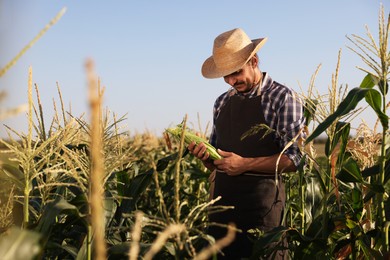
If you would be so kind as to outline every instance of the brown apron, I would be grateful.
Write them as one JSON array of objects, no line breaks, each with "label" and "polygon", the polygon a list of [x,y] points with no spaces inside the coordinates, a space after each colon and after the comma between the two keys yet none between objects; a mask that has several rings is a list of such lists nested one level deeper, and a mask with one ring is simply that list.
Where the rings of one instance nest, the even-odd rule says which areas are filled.
[{"label": "brown apron", "polygon": [[[281,225],[282,218],[285,201],[285,196],[284,185],[280,179],[278,186],[275,185],[275,178],[274,174],[268,174],[257,172],[250,172],[235,176],[230,176],[223,172],[217,171],[214,184],[213,199],[219,196],[223,197],[215,205],[234,206],[234,209],[225,211],[218,213],[209,215],[210,221],[220,223],[227,224],[231,222],[235,223],[237,227],[243,231],[242,233],[237,233],[235,241],[229,246],[222,250],[226,257],[218,256],[218,259],[238,259],[250,256],[252,251],[252,244],[247,236],[247,229],[256,228],[266,231]],[[254,135],[241,140],[241,136],[252,127],[259,124],[266,124],[261,106],[261,96],[250,98],[235,95],[230,98],[222,109],[216,121],[217,140],[216,147],[226,151],[233,152],[244,157],[256,157],[273,155],[281,152],[274,140],[274,134],[269,134],[263,137],[265,129]],[[209,233],[217,239],[226,235],[226,229],[212,226]]]}]

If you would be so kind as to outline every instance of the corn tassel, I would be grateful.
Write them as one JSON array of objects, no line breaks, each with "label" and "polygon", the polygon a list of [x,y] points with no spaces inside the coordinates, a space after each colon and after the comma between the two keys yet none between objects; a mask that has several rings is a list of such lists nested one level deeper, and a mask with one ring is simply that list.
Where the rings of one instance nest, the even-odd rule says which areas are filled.
[{"label": "corn tassel", "polygon": [[[215,147],[213,146],[205,139],[188,130],[184,131],[184,135],[185,133],[184,140],[187,146],[188,145],[192,142],[195,142],[196,146],[200,143],[204,143],[206,147],[206,151],[209,153],[209,157],[213,160],[217,160],[223,158],[218,153]],[[166,129],[166,133],[167,132],[172,136],[178,140],[180,140],[183,130],[183,129],[179,126],[175,128],[170,128]]]}]

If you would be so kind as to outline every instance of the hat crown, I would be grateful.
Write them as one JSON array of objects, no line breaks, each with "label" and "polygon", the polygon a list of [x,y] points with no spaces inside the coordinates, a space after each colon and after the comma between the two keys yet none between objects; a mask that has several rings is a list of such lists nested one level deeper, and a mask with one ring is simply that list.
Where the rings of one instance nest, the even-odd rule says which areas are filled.
[{"label": "hat crown", "polygon": [[248,48],[253,48],[251,39],[247,35],[242,29],[238,28],[222,33],[214,40],[213,55],[214,60],[217,67],[223,67],[230,63],[229,60],[245,60],[249,58],[242,55],[243,53],[247,53]]},{"label": "hat crown", "polygon": [[252,43],[251,39],[249,38],[243,30],[238,28],[239,29],[234,29],[223,33],[218,36],[214,41],[214,45],[213,52],[214,55],[223,52],[224,54],[228,54],[229,52],[233,53],[243,48]]}]

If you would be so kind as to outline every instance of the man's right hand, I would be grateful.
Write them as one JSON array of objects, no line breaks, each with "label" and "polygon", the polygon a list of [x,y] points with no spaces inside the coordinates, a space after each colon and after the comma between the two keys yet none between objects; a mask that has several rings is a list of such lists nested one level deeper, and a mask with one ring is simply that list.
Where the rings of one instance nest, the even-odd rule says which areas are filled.
[{"label": "man's right hand", "polygon": [[204,143],[200,143],[197,145],[196,146],[195,142],[191,142],[188,147],[188,150],[196,157],[202,161],[205,166],[206,167],[210,170],[214,170],[215,168],[215,166],[213,162],[214,161],[209,158],[209,154],[207,151],[206,146]]},{"label": "man's right hand", "polygon": [[196,146],[195,142],[191,142],[188,147],[189,151],[195,156],[199,159],[203,161],[207,160],[209,158],[209,154],[207,151],[206,147],[204,143],[200,143],[197,145]]}]

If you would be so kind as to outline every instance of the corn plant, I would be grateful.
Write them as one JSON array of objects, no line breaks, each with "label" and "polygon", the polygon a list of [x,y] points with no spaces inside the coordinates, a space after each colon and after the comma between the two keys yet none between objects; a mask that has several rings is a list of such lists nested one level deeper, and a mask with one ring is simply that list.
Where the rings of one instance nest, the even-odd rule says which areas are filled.
[{"label": "corn plant", "polygon": [[[213,207],[214,201],[209,201],[207,178],[209,174],[197,159],[190,155],[185,148],[185,139],[186,135],[185,130],[179,134],[180,138],[172,140],[171,147],[172,151],[167,151],[170,155],[159,160],[157,164],[151,170],[153,174],[153,182],[149,188],[153,191],[153,194],[148,193],[147,201],[141,201],[138,205],[138,210],[142,211],[144,215],[142,224],[146,227],[142,229],[147,242],[148,241],[154,244],[149,248],[144,246],[141,255],[145,252],[144,257],[148,258],[147,250],[151,250],[159,237],[157,234],[166,232],[173,225],[177,225],[183,228],[171,238],[166,240],[165,244],[161,248],[156,257],[164,259],[190,259],[198,257],[202,248],[209,246],[214,248],[209,251],[215,254],[217,250],[223,246],[215,242],[213,238],[206,234],[206,229],[209,224],[207,221],[207,212],[214,211],[224,210],[226,207]],[[182,124],[182,129],[186,129],[185,125],[186,117]],[[215,248],[211,245],[217,245]]]},{"label": "corn plant", "polygon": [[[275,242],[277,247],[287,247],[279,242],[286,237],[290,242],[288,246],[293,259],[319,258],[334,259],[346,258],[353,259],[386,259],[389,250],[388,246],[388,217],[386,213],[388,206],[386,193],[389,176],[388,167],[388,117],[386,113],[387,104],[386,97],[388,86],[390,61],[388,47],[388,38],[390,22],[390,18],[385,22],[384,10],[381,6],[379,18],[379,40],[378,45],[367,28],[368,39],[354,35],[349,39],[358,50],[350,48],[361,57],[371,70],[361,69],[367,73],[359,87],[353,88],[349,92],[340,88],[336,96],[339,61],[333,77],[330,90],[329,101],[325,103],[322,96],[311,96],[313,88],[309,88],[309,95],[305,97],[306,122],[314,121],[319,123],[309,135],[305,141],[305,167],[299,168],[298,184],[306,186],[303,190],[295,193],[299,195],[295,204],[295,208],[290,208],[290,225],[278,228],[257,238],[255,256],[265,252],[261,250],[266,244]],[[364,135],[365,140],[358,138],[350,138],[350,122],[359,112],[358,104],[364,99],[376,114],[383,130],[381,137]],[[327,135],[324,160],[317,160],[309,144],[323,133]],[[307,180],[315,178],[317,184],[318,194],[317,199],[309,215],[303,208],[308,205],[303,198],[309,198],[310,185]],[[365,145],[369,140],[376,142],[369,146]],[[299,210],[299,214],[294,215],[295,210]],[[289,178],[293,183],[295,178]],[[307,216],[305,221],[303,214]],[[306,183],[301,180],[306,179]]]},{"label": "corn plant", "polygon": [[[378,160],[377,165],[366,169],[361,173],[354,160],[350,159],[343,162],[343,167],[339,173],[338,179],[355,183],[361,183],[367,186],[368,190],[367,194],[360,194],[365,202],[374,199],[374,205],[377,205],[374,222],[378,233],[374,237],[375,239],[374,248],[383,254],[389,251],[388,233],[385,212],[385,203],[384,194],[385,190],[387,170],[386,166],[387,158],[387,151],[388,117],[386,113],[387,104],[386,97],[388,89],[389,72],[390,58],[388,50],[388,39],[390,24],[390,16],[387,17],[387,25],[385,20],[384,10],[382,6],[379,18],[379,43],[377,44],[367,28],[367,32],[368,40],[355,35],[350,40],[359,50],[353,49],[372,70],[361,69],[368,73],[362,82],[359,88],[355,88],[350,91],[347,96],[334,113],[318,126],[318,127],[308,139],[308,143],[313,138],[326,129],[341,116],[346,114],[352,109],[364,98],[377,115],[383,129],[381,141],[381,151]],[[362,178],[368,174],[374,177],[367,182]],[[347,146],[346,140],[342,140],[342,145]],[[378,62],[370,55],[375,55],[379,60]],[[348,174],[349,178],[344,177]],[[377,86],[378,90],[373,88]]]},{"label": "corn plant", "polygon": [[[102,109],[103,90],[93,74],[89,74],[92,94],[90,106],[94,116],[89,121],[65,111],[59,87],[60,109],[54,104],[55,115],[51,123],[45,122],[37,84],[35,86],[37,105],[33,101],[32,69],[29,73],[28,134],[19,133],[8,127],[9,141],[0,140],[7,150],[9,161],[2,162],[0,176],[12,185],[17,204],[2,213],[6,219],[11,209],[15,214],[21,204],[23,218],[13,223],[22,226],[23,230],[11,228],[9,223],[5,223],[4,233],[0,237],[0,255],[11,258],[20,253],[26,258],[41,257],[45,259],[62,258],[89,259],[93,257],[105,259],[206,259],[216,254],[219,249],[229,244],[239,230],[227,225],[228,236],[218,241],[207,234],[207,227],[219,223],[208,223],[207,214],[224,210],[229,207],[214,207],[208,195],[208,170],[186,150],[188,132],[186,116],[170,148],[160,139],[149,133],[132,135],[122,132],[120,123],[126,119]],[[288,198],[284,219],[286,224],[268,232],[253,230],[252,237],[255,245],[253,259],[278,249],[289,249],[291,257],[295,259],[315,258],[320,259],[386,259],[389,251],[388,233],[390,204],[386,195],[389,190],[388,135],[387,99],[390,61],[388,47],[389,20],[385,23],[384,9],[381,9],[379,27],[379,44],[375,42],[367,29],[368,40],[355,35],[349,39],[357,49],[351,48],[372,70],[361,68],[367,74],[360,86],[349,90],[338,85],[338,79],[341,50],[327,97],[315,93],[314,82],[320,66],[312,77],[308,95],[304,96],[307,140],[300,140],[304,158],[296,174],[285,174]],[[350,121],[358,115],[357,105],[364,99],[377,116],[383,132],[370,131],[362,125],[354,139],[350,137]],[[319,159],[312,143],[321,133],[326,133],[325,156]],[[309,131],[310,122],[314,128]],[[16,247],[26,249],[12,250]]]}]

